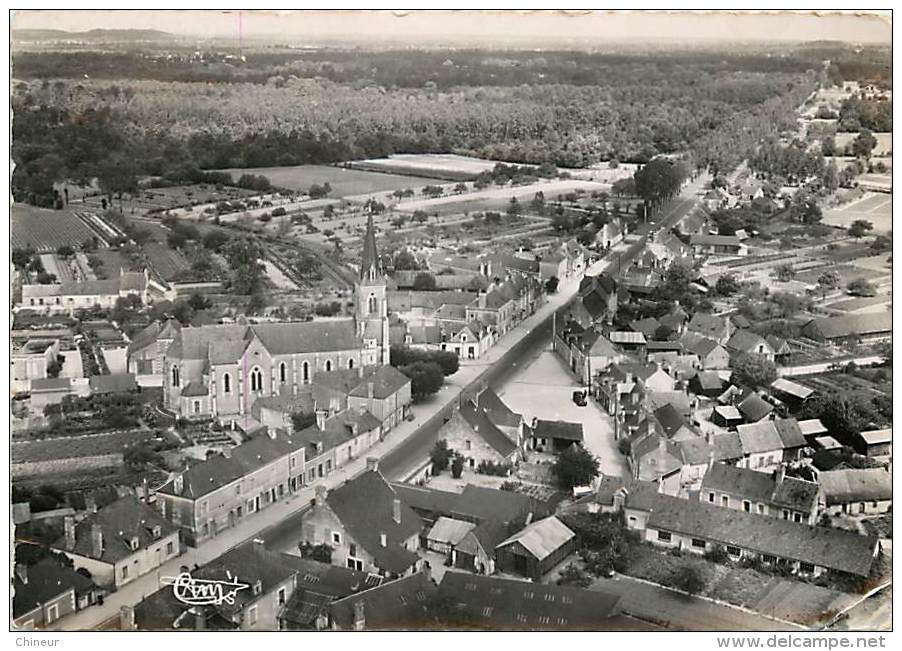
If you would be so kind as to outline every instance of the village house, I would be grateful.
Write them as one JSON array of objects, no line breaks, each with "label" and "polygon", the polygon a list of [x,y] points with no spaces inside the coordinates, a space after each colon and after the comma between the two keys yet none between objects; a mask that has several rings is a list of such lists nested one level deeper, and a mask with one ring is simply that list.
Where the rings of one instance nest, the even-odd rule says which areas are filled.
[{"label": "village house", "polygon": [[447,442],[449,449],[463,457],[467,466],[474,471],[483,463],[500,464],[513,466],[521,458],[524,442],[524,425],[522,415],[515,413],[508,408],[492,389],[483,389],[476,392],[461,395],[459,406],[439,431],[439,437]]},{"label": "village house", "polygon": [[170,630],[191,631],[271,631],[279,629],[280,614],[286,607],[296,588],[298,570],[289,556],[265,549],[262,539],[256,539],[233,548],[201,567],[191,571],[192,579],[236,583],[240,586],[235,592],[232,599],[205,605],[190,605],[177,598],[171,586],[163,586],[133,607],[123,606],[120,612],[120,630],[162,631]]},{"label": "village house", "polygon": [[741,466],[762,472],[771,472],[783,462],[783,442],[772,419],[756,423],[739,425],[736,429],[742,443],[744,457]]},{"label": "village house", "polygon": [[72,379],[67,377],[59,377],[57,378],[48,378],[31,380],[30,395],[30,407],[34,412],[42,413],[45,406],[52,404],[55,405],[61,403],[65,397],[74,393]]},{"label": "village house", "polygon": [[91,579],[52,558],[45,558],[31,565],[16,563],[13,570],[12,585],[14,594],[12,598],[12,622],[16,629],[25,631],[44,628],[72,613],[92,605],[96,599],[96,587]]},{"label": "village house", "polygon": [[[686,325],[686,332],[695,334],[705,338],[711,339],[721,345],[725,346],[735,330],[735,328],[729,317],[722,317],[710,314],[700,312],[696,312]],[[684,347],[691,352],[697,352],[689,347],[684,340]]]},{"label": "village house", "polygon": [[843,530],[810,525],[765,515],[720,507],[706,501],[682,499],[657,492],[653,486],[626,492],[624,509],[629,526],[642,532],[643,539],[665,549],[677,549],[703,554],[716,547],[722,548],[731,559],[755,558],[768,565],[779,565],[801,575],[818,576],[829,569],[858,577],[867,577],[879,550],[879,539]]},{"label": "village house", "polygon": [[865,314],[855,314],[843,316],[825,317],[814,318],[802,327],[802,334],[815,340],[838,344],[845,341],[856,342],[874,341],[889,339],[892,333],[892,314],[888,312],[876,312]]},{"label": "village house", "polygon": [[418,572],[395,580],[385,581],[375,587],[334,600],[326,606],[327,615],[323,630],[346,631],[362,631],[428,629],[434,625],[426,609],[436,593],[436,586],[426,572]]},{"label": "village house", "polygon": [[773,363],[775,356],[775,352],[766,340],[753,332],[749,330],[736,330],[730,337],[726,343],[727,350],[732,354],[752,354],[762,356]]},{"label": "village house", "polygon": [[830,515],[842,513],[849,515],[872,515],[890,512],[892,508],[892,474],[883,468],[847,468],[819,472],[817,477],[821,488],[821,508]]},{"label": "village house", "polygon": [[744,256],[748,255],[748,246],[743,243],[741,239],[734,235],[719,235],[698,234],[690,236],[690,244],[693,250],[696,255],[720,256]]},{"label": "village house", "polygon": [[737,408],[744,420],[748,423],[756,423],[770,416],[774,409],[774,405],[765,400],[757,393],[751,392],[738,403]]},{"label": "village house", "polygon": [[48,284],[22,285],[22,298],[17,308],[37,309],[53,313],[70,312],[74,310],[95,307],[110,309],[114,307],[118,299],[130,296],[137,296],[143,305],[147,305],[159,300],[175,300],[175,290],[160,282],[146,269],[142,272],[129,272],[121,269],[117,277],[105,280],[92,280],[76,281],[59,284]]},{"label": "village house", "polygon": [[465,323],[449,322],[443,322],[441,328],[441,337],[440,350],[455,353],[460,359],[469,360],[478,359],[489,350],[496,341],[496,331],[494,326],[487,326],[479,319],[474,319]]},{"label": "village house", "polygon": [[316,412],[316,424],[291,435],[293,445],[304,445],[304,483],[308,485],[330,474],[353,460],[362,456],[374,445],[382,439],[383,433],[378,419],[366,410],[357,408],[340,411],[330,415],[321,410]]},{"label": "village house", "polygon": [[815,393],[814,389],[809,387],[785,378],[778,378],[771,383],[770,389],[773,395],[787,406],[792,411],[796,411],[802,408],[807,400]]},{"label": "village house", "polygon": [[57,364],[60,353],[60,343],[58,339],[43,339],[33,338],[20,345],[13,345],[11,352],[11,387],[14,392],[27,392],[31,389],[31,381],[50,378],[50,370]]},{"label": "village house", "polygon": [[53,550],[63,553],[73,561],[75,569],[83,568],[87,570],[96,584],[105,587],[119,588],[156,569],[181,553],[178,529],[147,504],[133,497],[124,497],[88,515],[76,524],[74,517],[66,517],[64,521],[64,535],[51,546]]},{"label": "village house", "polygon": [[577,299],[569,306],[569,317],[585,329],[605,323],[610,323],[617,311],[618,297],[617,285],[616,280],[605,274],[596,276],[586,276],[581,279]]},{"label": "village house", "polygon": [[154,385],[161,384],[165,370],[165,354],[181,328],[181,324],[175,319],[168,319],[164,322],[155,321],[134,335],[127,348],[127,371],[138,377],[138,382],[144,385]]},{"label": "village house", "polygon": [[330,628],[329,615],[329,605],[340,599],[380,587],[386,581],[383,577],[287,554],[283,554],[283,559],[296,570],[295,580],[296,586],[284,607],[279,611],[279,630],[326,630]]},{"label": "village house", "polygon": [[680,338],[680,342],[683,346],[684,352],[688,354],[693,354],[698,357],[701,368],[707,370],[729,369],[730,355],[726,348],[715,340],[701,335],[696,332],[684,332]]},{"label": "village house", "polygon": [[196,547],[251,515],[275,503],[303,486],[306,441],[287,432],[280,432],[273,428],[266,434],[256,436],[236,447],[225,450],[176,474],[157,491],[157,506],[164,517],[181,530],[183,539],[188,545]]},{"label": "village house", "polygon": [[817,519],[819,487],[817,483],[786,476],[782,467],[772,474],[715,462],[707,471],[702,482],[698,498],[718,506],[810,524],[815,524]]},{"label": "village house", "polygon": [[553,421],[534,418],[530,425],[528,433],[529,441],[528,446],[534,450],[559,453],[565,450],[574,444],[581,445],[584,439],[582,423],[561,421]]},{"label": "village house", "polygon": [[422,562],[417,554],[423,521],[400,497],[379,472],[377,459],[371,457],[367,462],[367,471],[329,492],[324,485],[317,485],[314,505],[302,518],[303,542],[312,545],[329,545],[332,549],[332,563],[360,571],[366,571],[388,577],[401,577],[417,572]]},{"label": "village house", "polygon": [[559,326],[555,313],[553,325],[553,346],[560,359],[567,365],[582,384],[589,385],[598,373],[606,370],[613,364],[627,361],[629,357],[619,350],[601,333],[593,329],[585,329],[574,321],[569,321]]}]

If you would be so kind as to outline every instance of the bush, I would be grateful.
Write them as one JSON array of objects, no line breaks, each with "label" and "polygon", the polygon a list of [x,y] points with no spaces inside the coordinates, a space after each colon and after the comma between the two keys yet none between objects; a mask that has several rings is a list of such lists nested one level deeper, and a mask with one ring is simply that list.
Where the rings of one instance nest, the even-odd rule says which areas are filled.
[{"label": "bush", "polygon": [[307,558],[327,564],[331,563],[333,548],[326,543],[315,545],[305,541],[298,544],[298,548],[302,558]]},{"label": "bush", "polygon": [[453,375],[459,368],[459,359],[457,355],[453,353],[445,351],[422,351],[403,346],[392,346],[390,356],[392,366],[399,367],[406,366],[417,362],[432,363],[436,364],[441,368],[443,375],[448,376]]},{"label": "bush", "polygon": [[464,459],[461,455],[457,454],[453,458],[451,465],[451,472],[453,478],[458,479],[461,477],[464,467]]},{"label": "bush", "polygon": [[447,439],[438,440],[430,453],[430,457],[433,467],[433,474],[437,475],[448,468],[451,458],[452,453],[448,447]]},{"label": "bush", "polygon": [[692,595],[699,594],[704,588],[706,584],[704,577],[700,569],[694,565],[685,564],[679,567],[670,578],[671,582],[673,586]]},{"label": "bush", "polygon": [[513,467],[509,464],[497,463],[485,460],[480,462],[477,468],[477,473],[493,476],[500,476],[505,477],[510,476]]},{"label": "bush", "polygon": [[558,579],[557,584],[562,586],[573,585],[583,588],[588,588],[592,582],[592,578],[577,566],[571,562],[561,571]]},{"label": "bush", "polygon": [[722,564],[729,561],[729,557],[724,547],[720,545],[713,545],[705,554],[705,556],[709,561]]}]

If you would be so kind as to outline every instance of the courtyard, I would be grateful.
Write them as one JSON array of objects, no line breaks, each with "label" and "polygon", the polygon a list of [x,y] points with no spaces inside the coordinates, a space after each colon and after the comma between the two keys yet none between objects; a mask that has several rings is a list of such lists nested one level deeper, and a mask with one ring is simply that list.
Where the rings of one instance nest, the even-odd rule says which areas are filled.
[{"label": "courtyard", "polygon": [[522,414],[528,423],[534,418],[578,422],[583,425],[585,447],[600,460],[600,471],[607,476],[628,476],[628,471],[625,459],[616,447],[611,419],[595,401],[589,400],[587,406],[579,407],[572,400],[572,392],[580,387],[566,367],[547,347],[508,381],[497,389],[501,398],[514,411]]}]

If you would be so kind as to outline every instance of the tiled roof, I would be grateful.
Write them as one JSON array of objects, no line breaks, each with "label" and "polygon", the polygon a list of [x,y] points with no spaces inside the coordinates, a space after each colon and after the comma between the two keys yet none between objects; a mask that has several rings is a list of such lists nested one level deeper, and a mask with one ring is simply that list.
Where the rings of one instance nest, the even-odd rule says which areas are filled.
[{"label": "tiled roof", "polygon": [[806,446],[806,441],[802,431],[796,419],[792,418],[778,418],[773,421],[775,426],[783,444],[784,449],[800,448]]},{"label": "tiled roof", "polygon": [[31,394],[47,391],[67,391],[71,390],[71,378],[65,377],[59,377],[55,378],[40,378],[31,380]]},{"label": "tiled roof", "polygon": [[[693,315],[687,326],[687,330],[701,334],[707,337],[721,337],[726,331],[726,318],[704,313],[698,312]],[[694,350],[693,352],[703,353]]]},{"label": "tiled roof", "polygon": [[770,384],[771,389],[777,390],[795,397],[804,400],[811,396],[815,392],[811,388],[784,378],[778,378]]},{"label": "tiled roof", "polygon": [[458,498],[453,507],[452,513],[448,514],[452,517],[467,519],[480,523],[486,520],[493,520],[499,522],[511,522],[531,512],[535,513],[540,506],[534,499],[525,494],[488,488],[468,484]]},{"label": "tiled roof", "polygon": [[613,331],[608,334],[608,339],[615,344],[641,345],[646,343],[646,337],[642,332],[620,331]]},{"label": "tiled roof", "polygon": [[504,547],[517,542],[522,546],[534,557],[539,561],[543,560],[566,544],[577,535],[553,515],[531,523],[521,530],[500,543],[497,547]]},{"label": "tiled roof", "polygon": [[471,522],[454,519],[442,516],[436,522],[427,535],[427,540],[453,545],[457,545],[476,525]]},{"label": "tiled roof", "polygon": [[777,506],[795,509],[804,512],[810,512],[817,503],[818,487],[816,483],[792,477],[780,476],[770,473],[766,473],[716,462],[705,474],[701,488],[703,494],[710,490],[716,490],[747,499],[752,502],[768,503]]},{"label": "tiled roof", "polygon": [[591,590],[452,572],[446,572],[439,587],[439,597],[464,607],[476,616],[470,626],[495,630],[618,630],[626,620],[618,619],[620,596],[601,590]]},{"label": "tiled roof", "polygon": [[655,332],[661,325],[659,321],[652,317],[632,322],[629,324],[633,331],[643,333],[647,338],[651,338]]},{"label": "tiled roof", "polygon": [[[400,523],[393,521],[393,501],[401,498],[378,471],[367,471],[328,493],[327,503],[354,540],[373,557],[378,568],[394,573],[403,573],[416,563],[418,556],[403,546],[406,541],[422,529],[422,519],[408,506],[401,501]],[[381,533],[387,536],[387,545],[383,547],[380,541]]]},{"label": "tiled roof", "polygon": [[737,246],[741,244],[741,240],[737,236],[723,235],[713,235],[697,234],[691,236],[690,243],[693,246],[699,245],[702,246]]},{"label": "tiled roof", "polygon": [[738,409],[745,419],[750,422],[757,422],[772,412],[775,407],[755,393],[751,393],[738,404]]},{"label": "tiled roof", "polygon": [[410,576],[384,583],[374,588],[336,600],[328,606],[331,621],[341,630],[354,630],[355,608],[362,608],[366,630],[403,630],[429,628],[430,623],[426,609],[436,590],[435,585],[425,572],[418,572]]},{"label": "tiled roof", "polygon": [[748,330],[736,330],[731,336],[727,342],[726,346],[731,349],[743,352],[756,352],[757,347],[762,344],[769,348],[769,344],[760,336]]},{"label": "tiled roof", "polygon": [[892,478],[890,473],[881,468],[856,469],[849,469],[824,471],[819,474],[818,479],[826,501],[827,506],[846,504],[854,502],[887,501],[892,499]]},{"label": "tiled roof", "polygon": [[[110,565],[136,554],[131,545],[133,538],[138,540],[138,550],[142,550],[157,541],[177,531],[175,526],[160,515],[155,509],[133,497],[125,497],[114,502],[89,515],[75,526],[75,546],[71,549],[67,549],[65,537],[58,540],[52,547],[61,550],[65,550],[81,556],[94,559]],[[102,536],[102,550],[99,556],[95,555],[92,537],[92,528],[95,524],[101,526]],[[153,536],[154,527],[160,527],[160,537]]]},{"label": "tiled roof", "polygon": [[461,404],[459,410],[459,415],[475,433],[499,453],[502,457],[507,458],[517,450],[517,446],[492,420],[489,414],[482,408],[478,407],[468,400],[464,400]]},{"label": "tiled roof", "polygon": [[710,338],[702,336],[694,332],[688,332],[683,334],[680,340],[685,350],[692,353],[696,354],[700,357],[706,357],[717,348],[721,345],[718,342]]},{"label": "tiled roof", "polygon": [[532,427],[532,436],[535,438],[544,438],[564,440],[579,442],[583,441],[584,436],[582,423],[577,423],[562,421],[554,421],[537,419]]},{"label": "tiled roof", "polygon": [[289,628],[306,629],[313,629],[318,616],[327,615],[329,605],[335,600],[381,585],[384,581],[383,577],[287,554],[283,554],[286,563],[296,571],[296,588],[279,615],[280,620],[288,624]]},{"label": "tiled roof", "polygon": [[892,428],[887,428],[883,429],[864,431],[859,435],[864,442],[868,445],[874,445],[884,443],[890,443],[892,440]]},{"label": "tiled roof", "polygon": [[782,440],[777,431],[773,421],[768,420],[751,424],[745,424],[737,426],[737,432],[742,443],[743,451],[747,454],[751,454],[782,450],[783,446]]},{"label": "tiled roof", "polygon": [[73,590],[78,595],[88,592],[93,588],[93,581],[69,567],[52,558],[45,558],[27,567],[27,582],[23,582],[17,574],[13,581],[14,596],[13,601],[13,617],[18,618],[44,605],[69,590]]},{"label": "tiled roof", "polygon": [[868,576],[877,544],[876,537],[859,535],[845,530],[808,525],[765,515],[760,515],[721,507],[697,500],[687,500],[656,493],[648,521],[648,527],[705,539],[719,544],[735,546],[757,552],[837,570],[861,576]]},{"label": "tiled roof", "polygon": [[350,395],[356,397],[369,397],[369,385],[373,384],[373,398],[384,399],[393,395],[410,383],[410,379],[395,367],[387,365],[378,366],[365,368],[357,386],[351,390]]},{"label": "tiled roof", "polygon": [[857,314],[842,316],[814,318],[805,328],[813,328],[822,336],[828,339],[858,335],[878,334],[892,331],[892,314],[888,312],[877,312],[865,314]]}]

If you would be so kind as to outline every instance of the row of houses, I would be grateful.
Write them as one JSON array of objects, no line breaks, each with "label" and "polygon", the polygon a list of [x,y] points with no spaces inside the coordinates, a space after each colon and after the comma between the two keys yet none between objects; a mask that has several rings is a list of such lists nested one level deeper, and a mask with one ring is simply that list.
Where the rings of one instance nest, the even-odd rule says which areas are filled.
[{"label": "row of houses", "polygon": [[16,308],[34,310],[53,313],[69,313],[75,310],[96,307],[112,309],[120,298],[135,296],[139,298],[142,304],[146,305],[158,300],[174,300],[176,291],[161,282],[145,268],[142,272],[135,272],[120,270],[118,276],[105,280],[87,280],[56,284],[26,284],[22,286],[22,296]]}]

